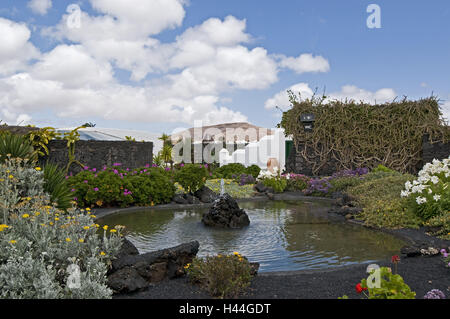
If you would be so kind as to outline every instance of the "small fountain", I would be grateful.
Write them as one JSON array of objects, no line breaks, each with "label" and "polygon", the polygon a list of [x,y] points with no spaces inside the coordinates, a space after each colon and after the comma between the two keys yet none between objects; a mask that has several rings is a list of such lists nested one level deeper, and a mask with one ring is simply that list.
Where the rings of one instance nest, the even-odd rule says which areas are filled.
[{"label": "small fountain", "polygon": [[220,184],[221,188],[220,191],[220,195],[214,202],[212,206],[208,212],[203,214],[202,221],[206,226],[224,228],[242,228],[248,226],[250,222],[249,218],[246,212],[238,206],[237,202],[227,193],[225,193],[224,186],[224,181],[222,178]]}]

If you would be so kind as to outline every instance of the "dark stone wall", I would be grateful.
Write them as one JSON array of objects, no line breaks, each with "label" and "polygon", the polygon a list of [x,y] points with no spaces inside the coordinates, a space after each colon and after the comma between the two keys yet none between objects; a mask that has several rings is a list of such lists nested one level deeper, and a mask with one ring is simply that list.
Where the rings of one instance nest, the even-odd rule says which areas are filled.
[{"label": "dark stone wall", "polygon": [[[312,175],[321,176],[329,176],[336,172],[337,162],[335,159],[330,158],[325,165],[321,167],[317,174],[313,174],[311,165],[307,163],[301,155],[297,151],[295,147],[293,147],[286,161],[286,172],[294,173],[299,174],[303,174],[309,176],[314,176]],[[304,147],[304,145],[300,145],[300,148]]]},{"label": "dark stone wall", "polygon": [[430,143],[428,135],[423,136],[422,153],[422,164],[426,164],[427,163],[432,162],[433,159],[436,159],[441,160],[445,158],[448,158],[450,154],[450,142],[446,143],[436,143],[432,144]]},{"label": "dark stone wall", "polygon": [[[75,159],[90,168],[102,169],[104,165],[111,166],[115,163],[121,163],[124,168],[133,168],[142,167],[148,164],[152,165],[153,153],[153,142],[111,141],[77,141],[75,145]],[[67,141],[63,140],[51,140],[48,146],[50,155],[41,159],[40,162],[44,164],[47,160],[51,163],[55,163],[62,168],[66,167],[68,163],[68,156]],[[72,164],[69,171],[75,174],[83,169],[77,164]]]},{"label": "dark stone wall", "polygon": [[[423,167],[423,165],[435,159],[441,160],[450,156],[450,143],[436,143],[432,144],[430,143],[427,135],[423,136],[422,153],[422,159],[415,168],[411,168],[410,173],[415,174]],[[297,153],[295,146],[286,160],[286,172],[301,174],[312,176],[314,175],[309,164],[305,162],[302,156]],[[319,176],[329,176],[337,171],[337,161],[330,156],[327,164],[322,167],[316,175]],[[300,148],[305,147],[300,144]]]}]

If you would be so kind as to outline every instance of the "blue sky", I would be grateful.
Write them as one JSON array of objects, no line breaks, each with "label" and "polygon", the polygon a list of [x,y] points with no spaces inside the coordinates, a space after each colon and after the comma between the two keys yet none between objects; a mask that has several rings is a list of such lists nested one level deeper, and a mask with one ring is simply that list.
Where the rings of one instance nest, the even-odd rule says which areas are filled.
[{"label": "blue sky", "polygon": [[[273,106],[288,107],[285,91],[290,88],[301,90],[303,96],[308,96],[317,88],[335,98],[351,98],[382,102],[406,95],[413,99],[429,96],[433,93],[441,98],[446,117],[450,116],[450,3],[444,0],[426,1],[323,1],[189,0],[168,0],[159,5],[154,0],[86,0],[82,1],[20,0],[3,0],[0,5],[0,36],[9,38],[0,47],[0,119],[11,124],[18,122],[59,127],[72,126],[89,121],[101,126],[145,130],[153,132],[171,132],[174,128],[192,126],[194,120],[201,120],[206,124],[236,121],[248,121],[259,126],[274,127],[280,120],[280,111]],[[368,29],[366,22],[369,15],[365,10],[372,2],[381,8],[381,29]],[[80,29],[67,28],[67,6],[77,3],[82,11]]]}]

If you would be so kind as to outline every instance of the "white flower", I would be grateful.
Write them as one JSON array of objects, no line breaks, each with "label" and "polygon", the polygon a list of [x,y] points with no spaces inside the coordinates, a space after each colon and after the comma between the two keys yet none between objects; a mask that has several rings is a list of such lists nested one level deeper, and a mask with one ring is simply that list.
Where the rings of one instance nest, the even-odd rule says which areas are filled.
[{"label": "white flower", "polygon": [[437,184],[439,182],[439,178],[436,176],[432,176],[431,179],[431,181],[433,184]]},{"label": "white flower", "polygon": [[430,189],[428,189],[428,193],[431,194],[432,194],[432,190]]},{"label": "white flower", "polygon": [[434,197],[433,195],[433,199],[436,201],[439,201],[441,197],[440,195],[436,195]]},{"label": "white flower", "polygon": [[401,197],[407,197],[411,194],[409,192],[404,190],[405,191],[401,191]]},{"label": "white flower", "polygon": [[420,205],[427,202],[426,198],[422,197],[421,198],[420,196],[416,198],[417,205],[418,204]]}]

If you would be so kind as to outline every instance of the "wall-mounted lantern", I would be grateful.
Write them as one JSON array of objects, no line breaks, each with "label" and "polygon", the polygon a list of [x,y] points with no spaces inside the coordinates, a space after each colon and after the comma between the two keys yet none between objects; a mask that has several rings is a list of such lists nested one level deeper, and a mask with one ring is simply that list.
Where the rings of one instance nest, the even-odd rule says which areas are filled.
[{"label": "wall-mounted lantern", "polygon": [[315,115],[313,114],[302,114],[300,117],[300,122],[303,124],[305,133],[306,132],[312,132],[314,127],[315,117]]}]

